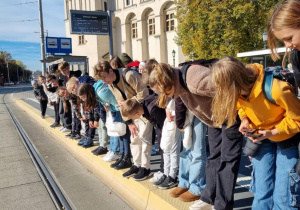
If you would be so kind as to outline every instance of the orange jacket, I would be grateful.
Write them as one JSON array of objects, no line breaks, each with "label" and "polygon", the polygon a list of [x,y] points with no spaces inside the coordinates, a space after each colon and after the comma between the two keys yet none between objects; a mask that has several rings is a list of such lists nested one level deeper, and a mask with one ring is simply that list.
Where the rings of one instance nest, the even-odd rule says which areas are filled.
[{"label": "orange jacket", "polygon": [[276,128],[279,132],[279,134],[275,136],[270,138],[270,140],[275,141],[280,141],[285,140],[290,138],[300,131],[300,101],[297,97],[294,92],[293,87],[286,82],[274,78],[272,89],[272,96],[276,103],[276,105],[269,102],[267,98],[264,96],[262,87],[264,78],[264,73],[263,66],[259,64],[252,64],[251,67],[257,71],[258,77],[253,87],[249,96],[248,100],[246,100],[241,96],[238,101],[237,107],[239,111],[239,115],[241,119],[245,116],[249,118],[250,122],[250,127],[255,129],[266,130],[270,130]]}]

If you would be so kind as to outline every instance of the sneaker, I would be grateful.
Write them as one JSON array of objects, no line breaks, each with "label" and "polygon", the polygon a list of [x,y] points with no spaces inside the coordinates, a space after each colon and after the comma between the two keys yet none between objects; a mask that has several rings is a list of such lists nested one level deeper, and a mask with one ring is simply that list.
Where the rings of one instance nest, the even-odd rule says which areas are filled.
[{"label": "sneaker", "polygon": [[78,140],[82,138],[83,137],[79,134],[75,134],[74,138],[72,139],[77,140]]},{"label": "sneaker", "polygon": [[169,176],[157,187],[160,189],[169,189],[177,186],[178,184],[177,176],[175,179]]},{"label": "sneaker", "polygon": [[[123,160],[124,156],[123,154],[120,154],[118,160],[117,158],[116,162],[110,165],[111,168],[114,168]],[[103,160],[105,158],[104,156]],[[109,152],[110,154],[110,151]]]},{"label": "sneaker", "polygon": [[106,162],[110,162],[118,159],[119,157],[119,155],[118,155],[113,152],[111,152],[109,156],[104,160]]},{"label": "sneaker", "polygon": [[45,116],[41,115],[41,118],[44,119],[45,119]]},{"label": "sneaker", "polygon": [[64,136],[67,138],[71,138],[75,136],[76,135],[72,132]]},{"label": "sneaker", "polygon": [[158,186],[162,184],[165,180],[167,177],[164,173],[161,177],[160,175],[160,179],[159,179],[155,182],[153,182],[153,186]]},{"label": "sneaker", "polygon": [[52,128],[60,126],[60,124],[56,122],[55,122],[51,125],[49,126],[52,127]]},{"label": "sneaker", "polygon": [[104,157],[101,159],[106,162],[107,162],[106,159],[112,154],[110,153],[114,153],[112,151],[108,151]]},{"label": "sneaker", "polygon": [[66,132],[70,132],[71,130],[67,128],[64,128],[61,130],[60,131],[64,133]]},{"label": "sneaker", "polygon": [[82,146],[85,148],[86,148],[90,147],[94,145],[93,143],[93,139],[91,137],[87,137],[84,142]]},{"label": "sneaker", "polygon": [[85,135],[84,138],[79,141],[77,145],[78,145],[82,146],[84,143],[87,137]]},{"label": "sneaker", "polygon": [[139,171],[140,167],[138,167],[134,165],[132,166],[131,167],[127,172],[125,172],[122,176],[126,178],[129,177],[136,175]]},{"label": "sneaker", "polygon": [[93,153],[93,151],[91,152],[95,155],[99,155],[106,154],[108,151],[106,147],[105,148],[101,146],[99,146]]},{"label": "sneaker", "polygon": [[141,167],[138,172],[134,177],[133,179],[137,181],[141,181],[144,180],[153,175],[153,173],[149,170],[151,169],[147,169],[143,167]]},{"label": "sneaker", "polygon": [[62,131],[65,127],[64,128],[63,126],[59,128],[59,131]]},{"label": "sneaker", "polygon": [[201,200],[198,200],[193,203],[195,204],[192,204],[189,208],[189,210],[200,210],[198,209],[205,210],[214,210],[214,207],[212,205],[205,202]]},{"label": "sneaker", "polygon": [[158,181],[160,178],[161,176],[162,178],[163,174],[161,171],[157,171],[159,172],[154,173],[153,178],[152,177],[149,181],[153,183]]},{"label": "sneaker", "polygon": [[114,168],[117,170],[128,168],[132,166],[131,158],[130,155],[127,155],[123,157],[123,158]]}]

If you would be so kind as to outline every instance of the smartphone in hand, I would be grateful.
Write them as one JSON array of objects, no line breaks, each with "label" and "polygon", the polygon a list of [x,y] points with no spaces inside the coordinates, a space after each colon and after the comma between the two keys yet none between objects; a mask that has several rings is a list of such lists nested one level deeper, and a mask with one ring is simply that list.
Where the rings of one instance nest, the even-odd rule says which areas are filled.
[{"label": "smartphone in hand", "polygon": [[258,138],[262,136],[262,134],[259,134],[257,129],[256,131],[255,129],[255,131],[247,133],[245,136],[245,137],[249,137]]}]

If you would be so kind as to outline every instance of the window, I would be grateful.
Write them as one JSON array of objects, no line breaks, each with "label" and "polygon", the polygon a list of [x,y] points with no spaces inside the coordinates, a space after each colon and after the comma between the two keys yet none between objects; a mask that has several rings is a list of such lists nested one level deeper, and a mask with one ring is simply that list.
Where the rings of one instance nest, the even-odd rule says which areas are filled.
[{"label": "window", "polygon": [[148,34],[150,35],[154,35],[155,33],[155,18],[149,18],[148,21]]},{"label": "window", "polygon": [[125,6],[130,6],[132,4],[132,0],[125,0]]},{"label": "window", "polygon": [[133,22],[131,25],[132,31],[132,38],[137,38],[138,37],[137,30],[137,22]]},{"label": "window", "polygon": [[173,31],[175,28],[174,23],[175,25],[174,14],[175,13],[169,13],[171,14],[167,14],[166,17],[166,31]]},{"label": "window", "polygon": [[78,44],[80,45],[85,44],[85,42],[84,35],[79,35],[79,40]]}]

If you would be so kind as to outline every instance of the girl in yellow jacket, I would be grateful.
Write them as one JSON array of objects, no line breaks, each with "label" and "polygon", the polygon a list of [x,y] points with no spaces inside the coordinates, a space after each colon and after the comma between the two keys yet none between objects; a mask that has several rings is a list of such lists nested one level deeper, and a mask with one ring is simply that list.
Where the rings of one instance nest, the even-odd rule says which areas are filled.
[{"label": "girl in yellow jacket", "polygon": [[220,60],[213,66],[212,79],[217,91],[216,95],[213,100],[212,111],[214,122],[216,126],[221,125],[227,120],[229,126],[235,122],[237,110],[242,121],[239,130],[244,135],[255,130],[260,137],[247,137],[255,143],[258,142],[262,143],[256,156],[252,158],[253,168],[253,174],[251,186],[251,190],[254,194],[252,209],[259,210],[279,209],[292,210],[296,210],[300,205],[300,177],[295,171],[295,166],[298,156],[297,146],[300,138],[300,101],[295,94],[292,86],[285,82],[280,80],[274,79],[271,92],[276,104],[272,104],[263,94],[263,89],[264,73],[263,66],[259,64],[253,64],[246,67],[236,59],[231,57],[225,57]]}]

